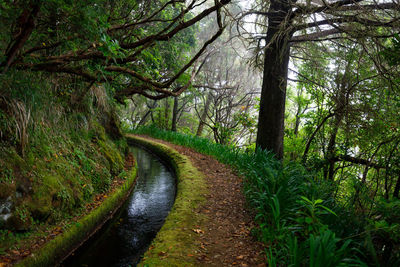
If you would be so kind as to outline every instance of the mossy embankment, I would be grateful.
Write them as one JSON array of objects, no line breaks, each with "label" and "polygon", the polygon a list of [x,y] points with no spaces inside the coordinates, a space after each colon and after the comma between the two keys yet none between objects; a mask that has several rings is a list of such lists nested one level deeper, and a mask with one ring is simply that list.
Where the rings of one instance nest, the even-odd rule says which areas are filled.
[{"label": "mossy embankment", "polygon": [[65,75],[36,73],[15,70],[0,77],[0,258],[0,263],[14,262],[23,258],[35,251],[57,235],[71,227],[71,221],[85,214],[100,202],[99,196],[107,196],[111,189],[115,190],[115,182],[128,175],[124,167],[128,147],[120,129],[120,124],[113,98],[112,88]]},{"label": "mossy embankment", "polygon": [[107,194],[115,181],[128,176],[124,168],[127,144],[119,128],[119,121],[107,88],[93,84],[88,88],[85,83],[72,85],[67,82],[71,81],[64,77],[40,75],[33,76],[18,72],[6,76],[2,76],[0,80],[3,86],[0,91],[0,263],[12,263],[25,257],[41,247],[56,235],[70,228],[71,220],[88,212],[88,205],[98,202],[95,197]]},{"label": "mossy embankment", "polygon": [[168,162],[173,168],[176,174],[177,180],[177,193],[175,202],[163,226],[152,243],[151,247],[145,254],[139,266],[191,266],[196,265],[196,260],[194,256],[200,245],[195,232],[193,230],[199,227],[207,218],[196,212],[196,209],[205,202],[205,196],[207,192],[206,185],[202,174],[193,166],[188,158],[167,146],[144,138],[132,135],[127,135],[128,143],[138,144],[147,148],[154,152]]},{"label": "mossy embankment", "polygon": [[69,131],[59,136],[52,130],[42,126],[39,131],[44,131],[42,139],[35,138],[26,151],[24,156],[20,155],[13,146],[6,146],[0,147],[0,164],[3,175],[0,184],[0,199],[9,202],[7,220],[3,220],[0,225],[0,262],[12,263],[30,255],[18,265],[23,266],[49,266],[54,264],[87,237],[112,214],[130,192],[136,173],[136,168],[124,168],[127,145],[125,138],[111,139],[103,127],[97,120],[91,120],[87,129],[81,129],[77,139]]},{"label": "mossy embankment", "polygon": [[32,144],[24,157],[18,154],[13,147],[0,147],[0,164],[3,176],[0,185],[0,199],[7,199],[12,202],[11,217],[1,223],[0,227],[11,231],[20,232],[32,230],[36,225],[44,222],[55,223],[70,214],[90,200],[97,193],[107,191],[113,179],[122,172],[124,165],[123,154],[118,150],[125,146],[119,147],[106,136],[103,127],[94,122],[95,126],[91,126],[91,130],[81,135],[82,139],[78,141],[64,136],[51,136],[52,141],[40,140],[41,144]]},{"label": "mossy embankment", "polygon": [[122,184],[112,192],[102,201],[101,205],[96,208],[89,213],[78,220],[71,223],[70,226],[65,229],[64,232],[58,235],[39,250],[34,252],[33,254],[16,264],[16,266],[52,266],[64,258],[85,241],[101,227],[107,220],[111,218],[114,214],[124,202],[129,195],[133,188],[137,170],[135,165],[128,171],[123,179],[127,179]]}]

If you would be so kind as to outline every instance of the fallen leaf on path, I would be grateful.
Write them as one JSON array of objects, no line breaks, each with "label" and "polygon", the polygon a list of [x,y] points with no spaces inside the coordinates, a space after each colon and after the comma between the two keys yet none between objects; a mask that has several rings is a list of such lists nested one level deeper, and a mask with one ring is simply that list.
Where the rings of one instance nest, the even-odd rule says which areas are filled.
[{"label": "fallen leaf on path", "polygon": [[162,256],[167,255],[165,254],[167,253],[162,251],[158,253],[158,256]]}]

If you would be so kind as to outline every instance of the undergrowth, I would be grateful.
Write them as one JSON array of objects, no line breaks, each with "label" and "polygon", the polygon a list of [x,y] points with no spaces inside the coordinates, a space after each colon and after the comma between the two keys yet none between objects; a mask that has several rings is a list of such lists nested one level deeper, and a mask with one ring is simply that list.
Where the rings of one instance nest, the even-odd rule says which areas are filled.
[{"label": "undergrowth", "polygon": [[365,242],[364,226],[356,215],[337,202],[331,197],[332,185],[319,179],[308,172],[299,164],[291,163],[283,164],[274,158],[274,154],[264,151],[246,152],[237,148],[213,143],[206,139],[163,130],[150,126],[137,129],[131,132],[137,134],[142,134],[192,148],[201,153],[213,156],[221,162],[230,165],[241,175],[245,177],[244,192],[251,206],[256,212],[255,220],[258,224],[258,228],[253,230],[254,235],[264,243],[269,266],[367,266],[363,261],[370,256],[367,247],[372,243]]},{"label": "undergrowth", "polygon": [[58,261],[68,252],[78,244],[89,237],[93,230],[104,222],[106,218],[109,219],[113,214],[124,202],[124,201],[133,187],[136,176],[137,168],[133,167],[128,173],[124,173],[124,179],[126,179],[123,185],[119,187],[102,202],[102,204],[97,207],[88,214],[84,216],[75,222],[71,222],[63,228],[63,232],[50,241],[33,254],[17,263],[16,266],[52,266],[58,264]]},{"label": "undergrowth", "polygon": [[7,218],[0,216],[0,255],[18,246],[24,240],[34,238],[39,229],[44,229],[48,226],[54,226],[82,212],[86,204],[92,201],[95,195],[109,190],[112,180],[122,172],[124,165],[124,153],[127,146],[126,141],[114,133],[120,129],[112,127],[113,112],[111,105],[103,104],[112,101],[104,87],[93,86],[88,89],[85,82],[77,80],[72,84],[69,77],[54,75],[38,74],[32,75],[22,71],[12,71],[7,75],[0,76],[0,204],[6,203],[9,207],[7,211]]}]

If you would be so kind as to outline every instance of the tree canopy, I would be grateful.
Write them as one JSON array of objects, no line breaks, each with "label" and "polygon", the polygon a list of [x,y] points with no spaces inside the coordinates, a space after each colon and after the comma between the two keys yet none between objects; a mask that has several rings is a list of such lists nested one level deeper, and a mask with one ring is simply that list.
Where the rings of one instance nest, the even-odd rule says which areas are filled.
[{"label": "tree canopy", "polygon": [[[224,28],[220,9],[231,0],[216,1],[211,5],[205,6],[205,1],[190,1],[186,6],[185,1],[105,1],[56,1],[2,1],[2,11],[1,72],[4,74],[11,71],[20,70],[73,74],[90,83],[109,83],[116,90],[115,98],[121,101],[122,98],[136,94],[141,94],[154,99],[177,95],[187,88],[194,75],[185,75],[186,71],[191,68],[210,44],[222,33]],[[212,36],[201,45],[197,52],[189,56],[189,48],[195,45],[193,30],[197,23],[211,14],[216,14],[217,18],[216,29]],[[171,91],[171,85],[176,82],[181,85]]]}]

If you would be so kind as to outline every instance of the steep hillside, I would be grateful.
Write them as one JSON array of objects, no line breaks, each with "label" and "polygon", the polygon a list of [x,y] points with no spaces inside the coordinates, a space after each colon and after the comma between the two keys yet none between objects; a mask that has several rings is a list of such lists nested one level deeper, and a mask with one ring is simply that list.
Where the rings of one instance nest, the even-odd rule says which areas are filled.
[{"label": "steep hillside", "polygon": [[124,174],[124,159],[127,146],[118,128],[118,121],[112,104],[105,88],[92,84],[89,88],[81,86],[78,80],[73,83],[65,82],[72,77],[49,75],[34,75],[16,71],[6,77],[1,77],[0,108],[0,253],[13,246],[21,239],[28,239],[35,234],[36,230],[57,224],[81,212],[86,203],[93,201],[93,196],[108,190],[114,178]]}]

